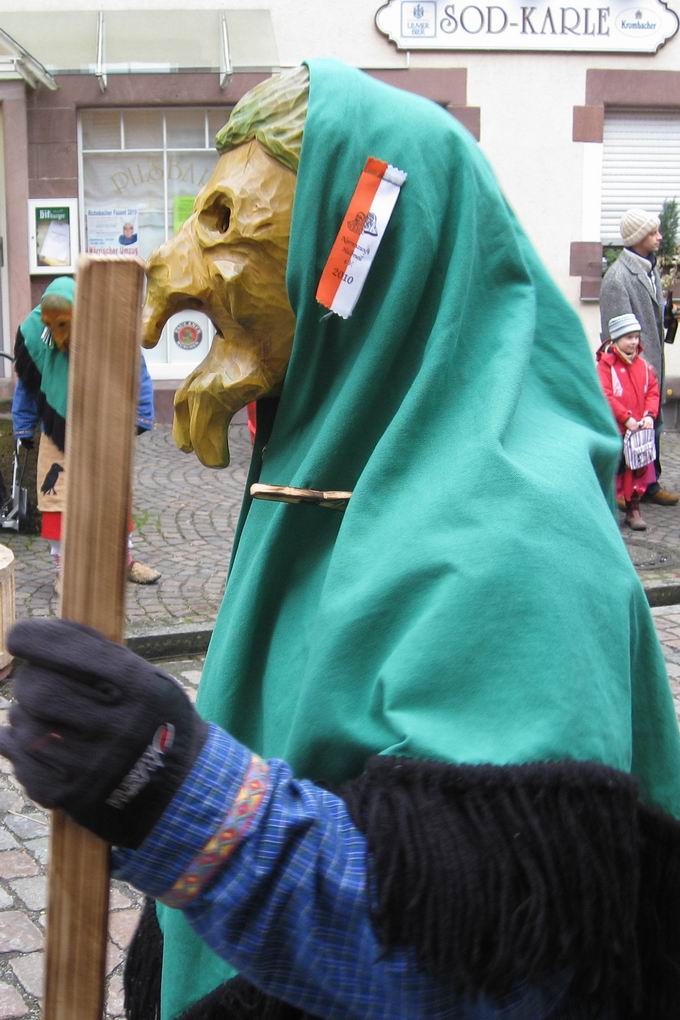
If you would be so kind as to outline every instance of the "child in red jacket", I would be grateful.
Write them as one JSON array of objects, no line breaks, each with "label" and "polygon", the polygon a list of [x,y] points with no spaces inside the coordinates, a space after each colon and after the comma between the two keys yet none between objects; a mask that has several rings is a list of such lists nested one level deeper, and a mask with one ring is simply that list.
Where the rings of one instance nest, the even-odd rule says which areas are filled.
[{"label": "child in red jacket", "polygon": [[[660,396],[658,382],[653,369],[641,355],[640,325],[634,314],[626,313],[609,320],[609,338],[597,353],[597,369],[601,384],[622,435],[644,428],[652,428],[659,411]],[[654,462],[634,470],[628,467],[622,457],[616,480],[616,500],[625,502],[625,523],[633,530],[646,530],[646,525],[640,514],[639,503],[648,486],[656,480]]]}]

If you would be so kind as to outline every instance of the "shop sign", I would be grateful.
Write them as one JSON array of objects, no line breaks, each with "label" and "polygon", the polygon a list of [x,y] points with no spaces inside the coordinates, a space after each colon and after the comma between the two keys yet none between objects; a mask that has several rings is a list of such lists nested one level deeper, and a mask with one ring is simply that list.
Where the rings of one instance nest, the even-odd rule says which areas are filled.
[{"label": "shop sign", "polygon": [[401,49],[539,51],[572,51],[654,53],[678,31],[680,19],[662,0],[643,0],[642,6],[631,6],[630,0],[613,0],[609,3],[585,0],[496,0],[490,3],[479,0],[407,0],[389,0],[376,12],[376,27]]}]

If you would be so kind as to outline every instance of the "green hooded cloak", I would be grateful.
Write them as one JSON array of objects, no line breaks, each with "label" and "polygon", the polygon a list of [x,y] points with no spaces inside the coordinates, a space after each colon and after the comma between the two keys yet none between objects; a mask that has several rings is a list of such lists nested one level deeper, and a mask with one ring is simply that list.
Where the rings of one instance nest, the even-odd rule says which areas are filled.
[{"label": "green hooded cloak", "polygon": [[[15,349],[15,366],[17,374],[27,388],[36,395],[43,431],[54,440],[59,448],[63,450],[68,391],[68,355],[57,348],[48,346],[41,338],[45,327],[41,317],[41,308],[39,304],[29,314],[19,327]],[[51,282],[46,289],[43,296],[58,295],[73,306],[75,299],[75,281],[70,277],[62,276]]]},{"label": "green hooded cloak", "polygon": [[[607,503],[621,448],[578,317],[551,280],[505,200],[477,144],[445,110],[333,61],[310,61],[310,96],[296,190],[287,279],[296,326],[292,356],[273,424],[260,427],[249,482],[354,491],[346,513],[310,506],[245,500],[229,581],[207,658],[199,696],[199,710],[263,757],[285,758],[300,777],[339,783],[361,774],[371,754],[427,759],[456,765],[597,762],[636,777],[641,801],[680,818],[680,742],[664,664],[644,594]],[[315,300],[317,283],[363,166],[370,155],[409,173],[353,317],[327,317]],[[169,1020],[230,975],[231,970],[192,934],[180,913],[164,910],[163,1019]]]}]

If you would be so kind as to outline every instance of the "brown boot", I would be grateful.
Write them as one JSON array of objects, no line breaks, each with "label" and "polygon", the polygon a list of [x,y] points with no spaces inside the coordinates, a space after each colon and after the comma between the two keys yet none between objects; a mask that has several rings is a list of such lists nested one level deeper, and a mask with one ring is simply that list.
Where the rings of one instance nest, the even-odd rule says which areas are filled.
[{"label": "brown boot", "polygon": [[659,488],[649,493],[645,494],[644,500],[662,506],[673,506],[677,505],[680,498],[680,494],[661,488]]},{"label": "brown boot", "polygon": [[624,523],[633,530],[638,531],[642,531],[646,530],[647,526],[640,514],[639,505],[639,496],[635,496],[631,501],[627,501],[626,506],[626,514],[624,519]]}]

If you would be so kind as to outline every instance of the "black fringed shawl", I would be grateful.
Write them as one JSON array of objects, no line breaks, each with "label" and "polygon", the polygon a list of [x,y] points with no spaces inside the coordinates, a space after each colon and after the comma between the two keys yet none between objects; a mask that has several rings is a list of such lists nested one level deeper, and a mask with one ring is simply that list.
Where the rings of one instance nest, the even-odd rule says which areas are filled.
[{"label": "black fringed shawl", "polygon": [[[386,953],[402,944],[415,947],[423,969],[453,978],[462,998],[472,1001],[483,995],[499,1002],[521,983],[539,985],[560,972],[573,975],[567,998],[556,1016],[564,1020],[596,1020],[605,1015],[621,1020],[676,1020],[680,1014],[680,823],[664,813],[641,806],[634,778],[598,764],[571,762],[529,764],[522,766],[459,766],[400,758],[374,757],[362,775],[339,790],[356,825],[367,836],[374,902],[372,911],[375,928]],[[126,977],[127,1016],[132,1020],[155,1020],[159,1016],[161,937],[151,903],[129,955]],[[314,1020],[295,1008],[268,997],[240,977],[217,988],[183,1014],[182,1020]]]}]

